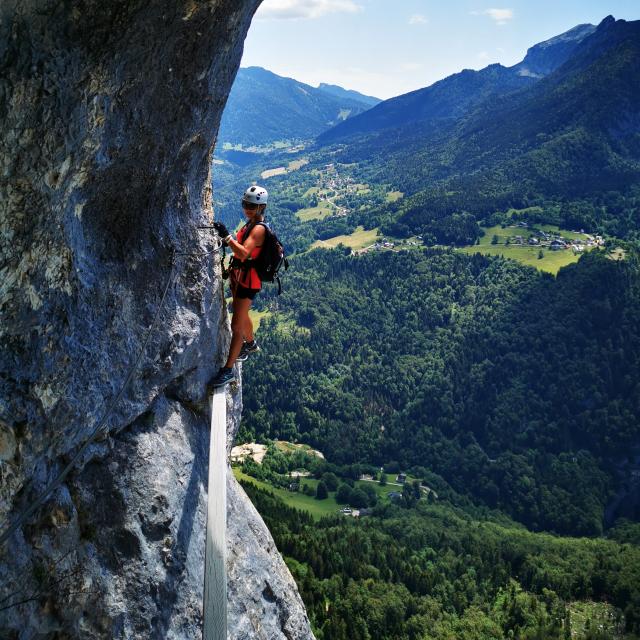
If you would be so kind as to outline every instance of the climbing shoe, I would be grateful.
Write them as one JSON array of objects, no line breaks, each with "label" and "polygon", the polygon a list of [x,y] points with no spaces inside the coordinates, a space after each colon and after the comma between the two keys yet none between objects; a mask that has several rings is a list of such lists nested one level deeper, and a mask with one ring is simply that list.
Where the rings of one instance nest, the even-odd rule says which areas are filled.
[{"label": "climbing shoe", "polygon": [[222,387],[236,380],[235,374],[233,369],[231,368],[222,367],[214,377],[208,382],[207,387],[208,390],[211,390]]},{"label": "climbing shoe", "polygon": [[250,355],[259,352],[260,348],[255,340],[251,342],[244,342],[242,346],[241,350],[238,356],[237,361],[243,362],[247,360]]}]

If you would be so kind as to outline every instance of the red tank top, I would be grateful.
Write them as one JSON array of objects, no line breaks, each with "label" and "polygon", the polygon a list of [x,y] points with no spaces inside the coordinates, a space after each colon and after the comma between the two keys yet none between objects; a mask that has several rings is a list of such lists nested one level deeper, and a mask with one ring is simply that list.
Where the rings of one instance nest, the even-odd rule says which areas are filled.
[{"label": "red tank top", "polygon": [[[247,269],[233,269],[233,276],[237,283],[246,288],[257,290],[257,289],[261,289],[261,281],[254,267]],[[255,226],[248,223],[239,230],[237,234],[237,242],[242,243],[247,235]],[[263,248],[261,247],[254,247],[249,257],[253,260],[257,258]]]}]

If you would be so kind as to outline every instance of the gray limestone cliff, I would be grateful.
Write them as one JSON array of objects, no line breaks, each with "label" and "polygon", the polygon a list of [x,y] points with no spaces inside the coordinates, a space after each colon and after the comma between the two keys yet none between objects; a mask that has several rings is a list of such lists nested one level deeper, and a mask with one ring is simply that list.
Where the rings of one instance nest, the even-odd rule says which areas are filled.
[{"label": "gray limestone cliff", "polygon": [[[58,0],[7,0],[0,7],[0,526],[2,530],[32,503],[76,454],[82,452],[74,468],[43,506],[26,520],[0,549],[0,638],[200,638],[209,424],[203,385],[224,357],[229,335],[218,256],[212,233],[196,228],[211,222],[211,153],[223,108],[241,56],[243,40],[259,0],[125,0],[65,2]],[[313,638],[297,589],[261,519],[231,476],[229,480],[229,617],[231,638]],[[230,437],[237,429],[241,408],[241,389],[228,392]],[[117,398],[99,435],[86,450],[80,449]],[[133,375],[122,396],[118,395],[131,370]]]}]

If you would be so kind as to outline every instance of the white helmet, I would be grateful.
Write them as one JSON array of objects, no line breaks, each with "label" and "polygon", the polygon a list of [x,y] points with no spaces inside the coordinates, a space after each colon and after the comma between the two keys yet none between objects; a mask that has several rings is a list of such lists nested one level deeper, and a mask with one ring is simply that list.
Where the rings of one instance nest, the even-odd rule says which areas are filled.
[{"label": "white helmet", "polygon": [[257,185],[248,187],[245,192],[242,199],[244,203],[245,202],[256,204],[267,204],[268,194],[266,189]]}]

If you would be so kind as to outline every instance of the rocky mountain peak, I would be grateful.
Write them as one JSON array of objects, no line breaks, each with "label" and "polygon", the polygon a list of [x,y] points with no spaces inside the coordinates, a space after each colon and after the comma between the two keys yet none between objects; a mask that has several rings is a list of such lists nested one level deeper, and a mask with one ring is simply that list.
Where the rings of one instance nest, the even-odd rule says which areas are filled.
[{"label": "rocky mountain peak", "polygon": [[581,24],[559,35],[537,44],[529,48],[523,61],[512,67],[516,72],[523,76],[542,77],[547,75],[559,67],[570,57],[576,46],[595,31],[596,27],[590,24]]}]

